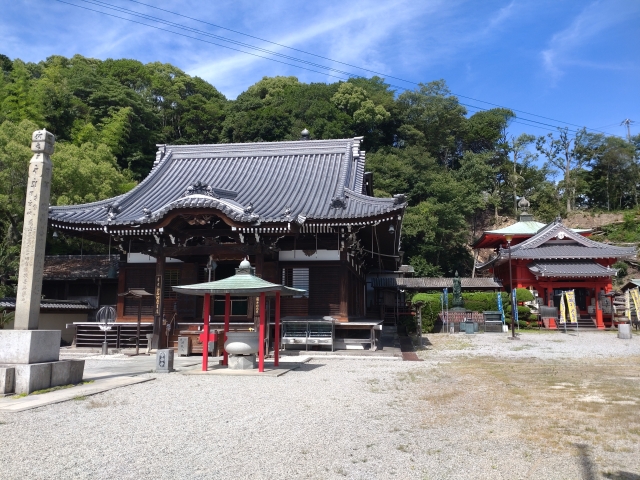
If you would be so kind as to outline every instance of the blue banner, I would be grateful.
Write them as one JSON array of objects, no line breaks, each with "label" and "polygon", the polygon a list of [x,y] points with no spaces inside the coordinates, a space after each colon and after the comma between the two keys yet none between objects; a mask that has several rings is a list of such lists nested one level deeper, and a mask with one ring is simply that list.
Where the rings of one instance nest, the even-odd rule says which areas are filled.
[{"label": "blue banner", "polygon": [[504,312],[502,299],[501,292],[498,292],[497,295],[497,299],[498,309],[500,312],[502,316],[502,322],[504,325],[505,321],[505,316]]},{"label": "blue banner", "polygon": [[513,289],[512,290],[512,310],[513,320],[517,323],[519,324],[518,314],[517,305],[517,293],[515,288]]},{"label": "blue banner", "polygon": [[443,294],[444,298],[445,307],[448,308],[448,288],[444,288],[443,290]]}]

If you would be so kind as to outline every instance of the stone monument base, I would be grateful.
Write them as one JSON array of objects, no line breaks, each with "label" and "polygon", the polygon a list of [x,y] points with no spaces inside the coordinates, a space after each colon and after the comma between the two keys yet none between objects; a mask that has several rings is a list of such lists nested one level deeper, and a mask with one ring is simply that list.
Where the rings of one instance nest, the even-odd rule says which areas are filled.
[{"label": "stone monument base", "polygon": [[78,384],[82,382],[84,367],[84,360],[62,360],[63,361],[27,364],[0,365],[0,395],[19,394],[29,394],[35,391],[60,386],[72,384]]},{"label": "stone monument base", "polygon": [[59,357],[61,333],[59,330],[8,330],[4,329],[0,331],[0,364],[27,364],[51,362],[58,361]]},{"label": "stone monument base", "polygon": [[14,393],[15,385],[15,368],[12,366],[8,366],[0,366],[0,397]]},{"label": "stone monument base", "polygon": [[29,394],[35,391],[53,387],[81,383],[84,370],[84,360],[59,360],[61,331],[57,330],[0,330],[0,395],[17,394]]},{"label": "stone monument base", "polygon": [[248,370],[256,368],[256,354],[246,355],[241,355],[231,354],[228,358],[228,369]]}]

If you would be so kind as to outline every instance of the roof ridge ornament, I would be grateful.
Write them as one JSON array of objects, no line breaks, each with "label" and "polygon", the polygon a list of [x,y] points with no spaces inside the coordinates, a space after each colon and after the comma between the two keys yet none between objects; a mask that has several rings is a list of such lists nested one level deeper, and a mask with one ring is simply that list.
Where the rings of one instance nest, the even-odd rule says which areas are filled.
[{"label": "roof ridge ornament", "polygon": [[343,209],[346,208],[346,199],[343,197],[336,196],[334,197],[333,197],[330,204],[331,208],[339,209]]},{"label": "roof ridge ornament", "polygon": [[120,204],[117,202],[113,202],[115,203],[109,204],[105,207],[107,210],[107,216],[109,221],[114,221],[117,217],[117,215],[120,211]]},{"label": "roof ridge ornament", "polygon": [[517,206],[523,213],[527,212],[530,206],[530,202],[526,199],[524,195],[523,195],[518,202]]},{"label": "roof ridge ornament", "polygon": [[236,275],[248,275],[255,276],[255,268],[251,266],[248,255],[240,263],[238,268],[236,268]]},{"label": "roof ridge ornament", "polygon": [[199,180],[193,184],[188,186],[183,196],[194,195],[198,194],[203,195],[209,196],[216,199],[216,196],[213,188],[207,184]]},{"label": "roof ridge ornament", "polygon": [[286,206],[283,215],[283,219],[288,222],[291,222],[295,219],[291,216],[292,210],[289,206]]},{"label": "roof ridge ornament", "polygon": [[398,205],[406,203],[406,195],[404,194],[396,194],[394,195],[393,196],[395,205]]}]

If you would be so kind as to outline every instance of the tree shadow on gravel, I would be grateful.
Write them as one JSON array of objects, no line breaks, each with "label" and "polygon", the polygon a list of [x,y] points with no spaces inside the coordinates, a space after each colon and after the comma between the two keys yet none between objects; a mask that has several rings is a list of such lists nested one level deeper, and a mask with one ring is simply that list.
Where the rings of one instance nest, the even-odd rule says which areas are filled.
[{"label": "tree shadow on gravel", "polygon": [[302,363],[304,364],[300,364],[297,368],[295,367],[291,367],[296,371],[311,371],[321,367],[325,367],[325,364],[314,364]]},{"label": "tree shadow on gravel", "polygon": [[604,477],[608,479],[615,480],[640,480],[640,475],[634,473],[622,471],[618,471],[613,473],[604,473]]},{"label": "tree shadow on gravel", "polygon": [[592,459],[592,455],[589,446],[585,444],[573,444],[577,449],[579,453],[580,462],[583,474],[583,479],[588,480],[597,480],[598,477],[596,467]]}]

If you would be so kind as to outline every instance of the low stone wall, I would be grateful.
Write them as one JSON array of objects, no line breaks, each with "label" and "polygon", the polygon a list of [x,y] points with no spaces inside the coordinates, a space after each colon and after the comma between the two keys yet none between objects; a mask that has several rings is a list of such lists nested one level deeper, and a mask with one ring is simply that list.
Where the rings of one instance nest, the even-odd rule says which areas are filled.
[{"label": "low stone wall", "polygon": [[[449,311],[448,314],[448,323],[460,323],[464,321],[470,321],[480,323],[484,323],[484,317],[483,313],[479,312],[453,312]],[[439,315],[438,320],[444,322],[447,318],[447,312],[442,319],[442,315]]]}]

